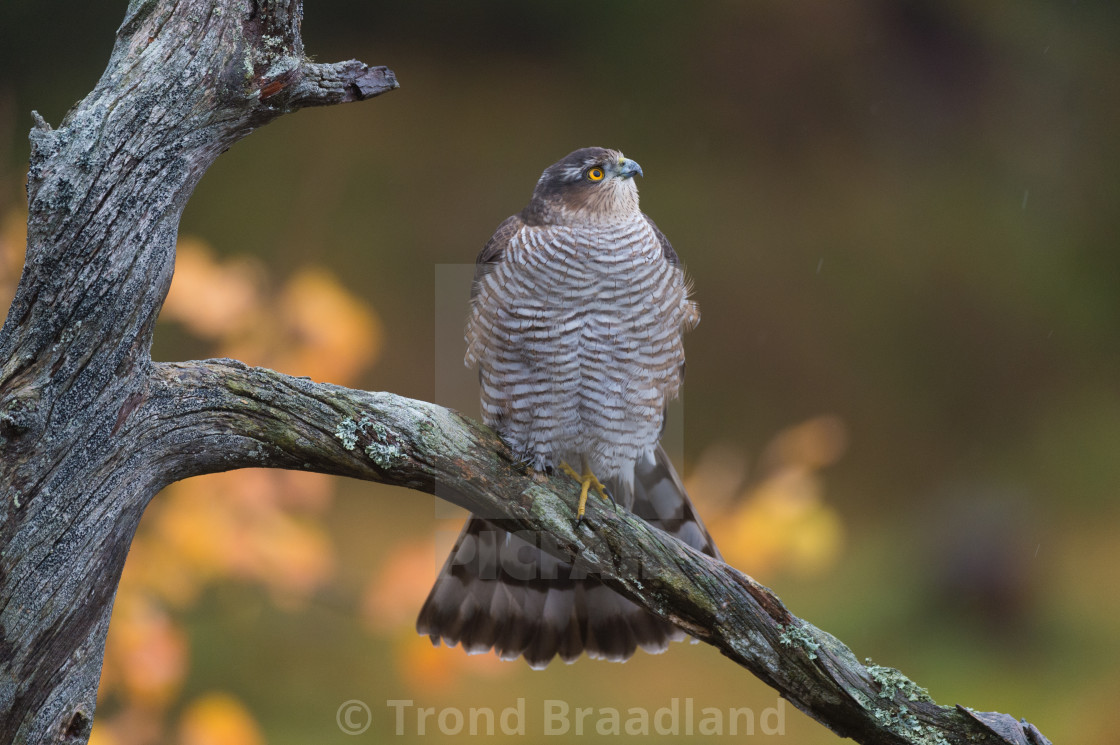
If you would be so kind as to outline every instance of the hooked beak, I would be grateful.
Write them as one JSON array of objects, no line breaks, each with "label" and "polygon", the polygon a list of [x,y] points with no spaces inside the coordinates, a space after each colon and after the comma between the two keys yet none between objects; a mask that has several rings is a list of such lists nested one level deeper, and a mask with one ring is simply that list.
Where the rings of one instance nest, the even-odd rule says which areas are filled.
[{"label": "hooked beak", "polygon": [[644,176],[641,166],[637,162],[627,158],[622,158],[619,162],[619,167],[618,174],[620,178],[631,178],[636,175],[640,176]]}]

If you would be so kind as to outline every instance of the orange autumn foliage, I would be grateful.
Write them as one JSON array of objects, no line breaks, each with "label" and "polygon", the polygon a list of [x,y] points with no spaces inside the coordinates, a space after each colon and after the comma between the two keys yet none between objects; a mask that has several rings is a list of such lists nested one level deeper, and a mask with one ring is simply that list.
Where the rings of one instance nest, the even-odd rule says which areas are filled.
[{"label": "orange autumn foliage", "polygon": [[402,627],[394,638],[393,651],[396,674],[413,692],[429,694],[435,691],[452,690],[476,675],[491,678],[517,674],[522,668],[523,663],[512,664],[490,653],[470,655],[460,647],[434,646],[427,637],[418,636],[411,622],[406,629]]},{"label": "orange autumn foliage", "polygon": [[270,292],[266,285],[266,275],[260,263],[245,257],[221,260],[198,239],[183,238],[177,246],[176,272],[160,319],[177,322],[194,335],[215,344],[215,353],[288,373],[341,384],[350,383],[376,359],[383,342],[383,330],[379,318],[366,304],[349,293],[330,272],[315,266],[302,267],[279,288]]},{"label": "orange autumn foliage", "polygon": [[438,547],[432,538],[401,542],[391,551],[389,559],[367,585],[362,607],[363,618],[370,629],[394,639],[394,667],[399,678],[416,692],[451,689],[458,684],[465,674],[480,674],[490,676],[512,674],[521,668],[501,660],[492,654],[469,655],[460,648],[435,647],[427,637],[418,636],[415,631],[416,613],[423,603],[446,557],[448,546]]},{"label": "orange autumn foliage", "polygon": [[716,445],[709,449],[685,482],[688,492],[701,503],[701,510],[726,561],[761,579],[784,571],[803,577],[822,576],[838,559],[844,540],[843,524],[836,510],[826,503],[820,470],[838,461],[846,447],[846,432],[840,419],[824,415],[788,428],[774,437],[759,459],[759,474],[748,482],[746,460],[728,448]]},{"label": "orange autumn foliage", "polygon": [[193,701],[183,713],[178,728],[180,745],[263,745],[264,740],[258,726],[244,706],[232,696],[218,693],[209,693]]},{"label": "orange autumn foliage", "polygon": [[0,215],[0,300],[6,310],[14,294],[20,276],[26,249],[26,227],[27,213],[21,209],[11,209]]},{"label": "orange autumn foliage", "polygon": [[264,298],[264,271],[258,262],[245,256],[220,262],[206,243],[196,238],[184,237],[177,242],[175,270],[173,281],[161,313],[161,320],[176,320],[201,339],[220,341],[251,332],[251,325],[260,311]]},{"label": "orange autumn foliage", "polygon": [[415,621],[416,610],[422,605],[437,575],[442,558],[437,556],[437,550],[432,539],[402,542],[396,545],[382,568],[369,582],[363,598],[362,618],[372,630],[382,633],[399,631],[403,627],[410,627]]},{"label": "orange autumn foliage", "polygon": [[118,593],[114,608],[114,620],[113,655],[106,658],[102,673],[102,688],[119,688],[123,694],[143,708],[158,709],[166,706],[176,694],[187,667],[188,642],[185,633],[175,622],[168,610],[157,600],[136,592]]},{"label": "orange autumn foliage", "polygon": [[[169,741],[169,713],[178,706],[191,652],[177,614],[191,607],[205,587],[216,581],[240,581],[265,587],[278,603],[300,603],[332,578],[335,568],[334,550],[320,519],[332,501],[333,481],[322,475],[253,469],[211,475],[174,484],[153,500],[133,541],[119,587],[109,632],[93,742],[99,745],[140,745]],[[275,288],[260,263],[248,258],[221,259],[200,239],[182,238],[177,247],[177,268],[160,321],[178,323],[186,332],[211,345],[215,355],[233,356],[250,363],[348,385],[377,359],[382,341],[381,323],[373,310],[346,290],[328,271],[306,266]],[[264,740],[250,712],[228,693],[204,693],[183,707],[176,729],[180,745],[260,745]]]}]

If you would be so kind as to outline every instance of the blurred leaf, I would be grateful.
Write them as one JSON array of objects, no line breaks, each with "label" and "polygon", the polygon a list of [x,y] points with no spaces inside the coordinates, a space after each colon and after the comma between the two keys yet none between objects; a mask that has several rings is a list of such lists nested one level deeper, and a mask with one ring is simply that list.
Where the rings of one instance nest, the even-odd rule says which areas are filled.
[{"label": "blurred leaf", "polygon": [[162,712],[135,705],[129,705],[120,711],[107,715],[99,708],[88,745],[164,745],[167,740],[163,729]]},{"label": "blurred leaf", "polygon": [[[161,548],[202,578],[229,577],[258,582],[267,586],[281,597],[304,596],[328,578],[334,566],[329,538],[316,522],[301,518],[282,506],[287,480],[278,472],[259,469],[242,470],[192,479],[166,489],[154,520],[152,535]],[[321,511],[327,504],[321,501],[315,511]]]},{"label": "blurred leaf", "polygon": [[763,469],[779,471],[794,466],[801,466],[807,469],[816,470],[832,465],[843,455],[847,445],[846,427],[839,418],[832,416],[821,416],[788,428],[779,433],[765,450],[762,460]]},{"label": "blurred leaf", "polygon": [[717,442],[706,448],[683,482],[687,493],[696,504],[702,516],[713,515],[718,511],[726,511],[732,502],[737,498],[748,475],[748,466],[746,456],[738,449],[726,442]]},{"label": "blurred leaf", "polygon": [[25,210],[0,204],[0,302],[6,311],[14,295],[23,265],[26,246],[26,226],[27,214]]},{"label": "blurred leaf", "polygon": [[175,320],[201,338],[208,340],[219,340],[250,331],[259,320],[258,315],[262,300],[262,272],[259,264],[250,259],[218,261],[209,246],[197,238],[181,237],[177,243],[175,271],[172,284],[162,310],[162,317]]},{"label": "blurred leaf", "polygon": [[234,697],[221,693],[209,693],[193,701],[182,714],[179,724],[179,745],[263,745],[264,739],[256,722],[244,707]]},{"label": "blurred leaf", "polygon": [[279,369],[324,380],[339,381],[352,381],[357,372],[372,361],[381,348],[383,335],[380,322],[368,305],[350,294],[330,273],[318,268],[304,268],[286,284],[279,301],[288,332],[298,343],[282,346],[291,356],[278,363]]},{"label": "blurred leaf", "polygon": [[371,629],[380,633],[395,633],[406,627],[411,630],[415,622],[415,618],[437,576],[441,558],[437,558],[434,542],[430,539],[411,542],[402,542],[392,550],[387,560],[368,584],[363,601],[362,614],[366,623]]},{"label": "blurred leaf", "polygon": [[393,652],[397,676],[416,693],[430,694],[434,692],[452,689],[477,676],[489,678],[512,675],[525,669],[523,661],[503,661],[492,653],[469,655],[460,647],[434,646],[428,637],[421,637],[412,628],[400,630],[393,638]]},{"label": "blurred leaf", "polygon": [[330,274],[320,268],[306,268],[299,271],[269,303],[269,307],[263,308],[252,333],[232,336],[221,346],[222,354],[289,373],[342,384],[352,383],[358,373],[374,361],[380,352],[383,335],[380,321],[370,307],[352,295]]},{"label": "blurred leaf", "polygon": [[156,710],[167,705],[177,695],[186,671],[188,648],[186,636],[175,623],[165,609],[140,593],[126,592],[118,594],[113,611],[114,633],[109,636],[106,643],[106,657],[101,686],[119,689],[133,704]]},{"label": "blurred leaf", "polygon": [[184,237],[178,242],[176,270],[160,319],[177,322],[200,339],[216,343],[217,353],[291,374],[342,384],[352,384],[360,373],[376,360],[383,342],[383,327],[375,311],[344,288],[334,276],[320,267],[306,267],[297,271],[276,293],[266,289],[267,282],[259,262],[246,258],[218,260],[209,246],[197,238]]},{"label": "blurred leaf", "polygon": [[[785,429],[773,438],[760,459],[759,477],[736,498],[728,498],[729,491],[738,488],[746,478],[746,460],[726,444],[715,444],[706,451],[685,483],[690,495],[708,508],[702,511],[721,551],[728,562],[757,577],[768,577],[779,571],[787,571],[796,576],[818,576],[828,571],[837,559],[843,544],[843,525],[836,511],[825,503],[823,481],[816,471],[836,462],[846,449],[846,428],[837,417],[821,416]],[[719,505],[727,514],[719,519],[714,515]]]}]

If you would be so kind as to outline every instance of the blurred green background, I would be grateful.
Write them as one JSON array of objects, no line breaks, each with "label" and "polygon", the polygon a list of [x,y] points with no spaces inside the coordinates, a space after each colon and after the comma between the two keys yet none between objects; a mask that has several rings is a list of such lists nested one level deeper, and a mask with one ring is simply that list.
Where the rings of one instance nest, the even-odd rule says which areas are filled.
[{"label": "blurred green background", "polygon": [[[542,168],[579,146],[618,147],[643,165],[642,204],[675,245],[693,278],[704,320],[686,339],[689,367],[683,425],[683,470],[692,484],[725,483],[726,496],[695,494],[716,515],[730,514],[764,482],[775,436],[823,416],[847,446],[813,464],[815,497],[834,519],[828,552],[806,570],[795,562],[734,563],[772,587],[794,612],[841,638],[859,656],[902,669],[940,702],[1024,716],[1055,742],[1114,743],[1113,707],[1120,690],[1120,115],[1120,6],[1113,2],[687,2],[372,2],[308,1],[304,29],[306,48],[319,61],[354,58],[394,68],[403,87],[373,102],[300,112],[258,131],[223,155],[205,176],[183,215],[182,229],[225,257],[248,257],[280,279],[314,263],[374,309],[384,330],[378,361],[350,383],[431,400],[436,393],[436,266],[469,263],[500,221],[524,205]],[[774,692],[703,645],[675,645],[664,657],[639,656],[624,666],[586,661],[541,672],[450,652],[401,657],[425,587],[400,594],[401,622],[371,625],[365,599],[402,549],[454,531],[426,495],[340,481],[331,506],[317,517],[331,543],[334,570],[298,603],[279,603],[257,582],[220,577],[177,616],[189,645],[189,669],[166,714],[200,691],[222,690],[241,702],[269,743],[351,742],[334,723],[339,703],[359,698],[373,710],[367,742],[393,734],[391,698],[432,707],[508,706],[526,697],[530,740],[544,699],[563,699],[575,706],[655,708],[689,696],[699,707],[775,706]],[[32,108],[53,124],[94,85],[104,66],[126,3],[5,2],[0,16],[0,212],[20,209]],[[207,343],[171,322],[157,336],[158,360],[214,354]],[[800,743],[832,743],[837,737],[788,706],[784,734]],[[432,572],[442,557],[419,548]]]}]

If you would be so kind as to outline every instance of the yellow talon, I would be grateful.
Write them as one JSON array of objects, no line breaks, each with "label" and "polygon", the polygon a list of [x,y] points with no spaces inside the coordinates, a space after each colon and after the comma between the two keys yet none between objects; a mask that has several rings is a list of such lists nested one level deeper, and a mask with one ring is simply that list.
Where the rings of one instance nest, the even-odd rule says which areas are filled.
[{"label": "yellow talon", "polygon": [[581,475],[565,462],[560,462],[560,468],[582,485],[577,510],[577,523],[581,521],[585,512],[587,497],[590,489],[594,488],[600,497],[606,501],[611,499],[607,493],[604,486],[587,465]]}]

